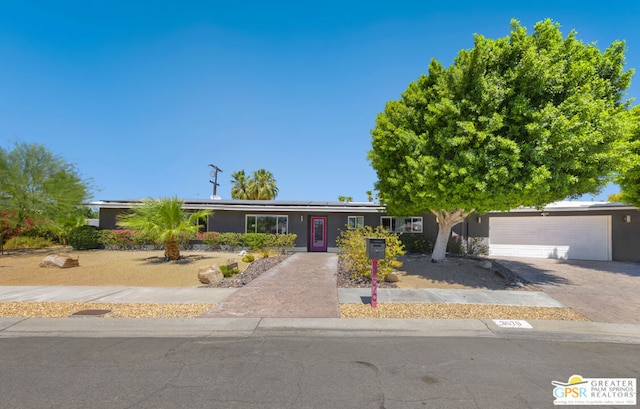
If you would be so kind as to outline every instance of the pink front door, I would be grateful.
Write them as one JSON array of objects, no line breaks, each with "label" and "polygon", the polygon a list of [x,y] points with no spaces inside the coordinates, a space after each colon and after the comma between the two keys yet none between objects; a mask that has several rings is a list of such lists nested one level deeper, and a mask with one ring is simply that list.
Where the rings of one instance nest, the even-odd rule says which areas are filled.
[{"label": "pink front door", "polygon": [[311,217],[311,228],[310,247],[310,251],[317,251],[315,252],[327,251],[327,240],[326,217]]}]

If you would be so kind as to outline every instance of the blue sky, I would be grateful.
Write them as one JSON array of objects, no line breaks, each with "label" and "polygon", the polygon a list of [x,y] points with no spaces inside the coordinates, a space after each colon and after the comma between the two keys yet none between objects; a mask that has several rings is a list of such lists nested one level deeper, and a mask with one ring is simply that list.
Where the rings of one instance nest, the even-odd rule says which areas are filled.
[{"label": "blue sky", "polygon": [[[562,1],[496,1],[492,2],[402,1],[123,1],[0,1],[0,146],[10,149],[15,141],[39,143],[73,163],[84,177],[93,179],[96,200],[176,196],[187,199],[208,199],[212,192],[208,163],[220,167],[218,195],[230,199],[231,173],[243,169],[249,174],[262,167],[274,173],[279,189],[278,199],[335,201],[339,195],[350,196],[356,201],[364,201],[377,176],[366,159],[375,118],[388,100],[397,99],[410,82],[426,71],[432,57],[449,66],[459,50],[472,47],[474,32],[491,38],[508,36],[510,18],[516,18],[531,30],[534,23],[548,17],[559,22],[565,35],[573,28],[585,43],[596,42],[602,50],[616,39],[627,40],[627,68],[640,68],[640,2]],[[631,98],[639,97],[637,74],[627,95]],[[618,188],[612,187],[594,199],[600,199]]]}]

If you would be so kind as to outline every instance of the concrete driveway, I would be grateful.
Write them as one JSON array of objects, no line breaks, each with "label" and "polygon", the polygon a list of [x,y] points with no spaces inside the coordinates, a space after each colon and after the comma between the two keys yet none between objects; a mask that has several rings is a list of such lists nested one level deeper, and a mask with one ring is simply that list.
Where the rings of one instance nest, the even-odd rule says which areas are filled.
[{"label": "concrete driveway", "polygon": [[640,324],[640,264],[636,263],[572,260],[521,258],[496,258],[498,262],[509,268],[525,280],[537,286],[547,294],[595,322],[601,322],[635,324]]}]

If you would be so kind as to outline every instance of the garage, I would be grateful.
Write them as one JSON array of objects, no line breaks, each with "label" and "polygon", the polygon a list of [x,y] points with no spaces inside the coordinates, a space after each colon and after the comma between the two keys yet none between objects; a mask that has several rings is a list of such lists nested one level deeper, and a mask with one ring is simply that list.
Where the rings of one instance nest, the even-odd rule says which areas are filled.
[{"label": "garage", "polygon": [[490,256],[546,258],[611,261],[612,257],[611,244],[611,216],[607,215],[581,216],[543,216],[538,215],[525,217],[489,217]]}]

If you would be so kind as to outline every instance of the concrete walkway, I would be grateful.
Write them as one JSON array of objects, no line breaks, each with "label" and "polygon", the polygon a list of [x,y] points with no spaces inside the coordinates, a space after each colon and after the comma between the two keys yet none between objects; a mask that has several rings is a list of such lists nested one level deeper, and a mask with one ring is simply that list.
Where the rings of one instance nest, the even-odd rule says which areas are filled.
[{"label": "concrete walkway", "polygon": [[296,253],[260,276],[228,297],[201,316],[206,318],[231,317],[266,317],[285,318],[289,317],[302,318],[340,318],[339,304],[336,285],[337,255],[330,253]]},{"label": "concrete walkway", "polygon": [[[444,289],[378,289],[377,296],[378,303],[391,303],[395,302],[410,303],[436,303],[459,304],[478,304],[524,306],[532,306],[562,308],[567,307],[543,292],[508,290],[492,290],[458,289],[454,290]],[[366,288],[348,289],[342,288],[338,290],[340,303],[370,303],[371,297],[371,290]]]}]

